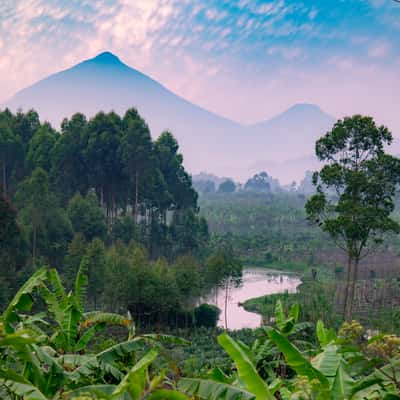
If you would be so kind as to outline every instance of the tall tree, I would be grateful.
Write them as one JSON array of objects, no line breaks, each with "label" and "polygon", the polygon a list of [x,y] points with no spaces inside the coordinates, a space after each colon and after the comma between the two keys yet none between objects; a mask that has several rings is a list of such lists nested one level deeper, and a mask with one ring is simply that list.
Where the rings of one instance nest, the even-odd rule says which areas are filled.
[{"label": "tall tree", "polygon": [[123,131],[120,148],[120,154],[126,170],[129,176],[130,181],[134,183],[134,208],[135,220],[137,221],[139,209],[140,191],[141,182],[144,178],[145,174],[154,162],[153,147],[149,129],[145,121],[141,118],[136,109],[129,109],[125,114],[123,120]]},{"label": "tall tree", "polygon": [[11,204],[7,200],[0,196],[0,307],[14,291],[16,289],[17,277],[17,272],[23,267],[25,259],[27,246],[22,233],[16,221],[17,213]]},{"label": "tall tree", "polygon": [[49,123],[45,123],[37,129],[30,141],[29,141],[27,154],[26,156],[26,160],[30,170],[32,170],[37,167],[39,167],[49,172],[51,168],[51,159],[50,155],[57,140],[58,135],[56,131],[53,129]]},{"label": "tall tree", "polygon": [[28,112],[24,113],[20,111],[16,113],[15,117],[13,119],[13,124],[12,128],[16,135],[20,136],[25,152],[28,146],[29,142],[37,130],[40,126],[40,122],[38,113],[33,110],[29,110]]},{"label": "tall tree", "polygon": [[31,176],[21,183],[16,194],[16,202],[20,209],[21,216],[27,226],[31,224],[32,232],[31,242],[32,246],[32,256],[33,264],[35,265],[37,253],[37,240],[38,230],[45,227],[46,223],[46,218],[53,205],[49,188],[49,179],[47,174],[42,168],[36,168],[33,172]]},{"label": "tall tree", "polygon": [[360,259],[364,256],[372,244],[382,243],[384,233],[389,232],[399,233],[400,225],[390,217],[394,207],[394,198],[396,187],[400,180],[400,160],[385,153],[384,146],[392,144],[392,135],[386,127],[376,125],[371,117],[356,115],[336,122],[332,130],[316,142],[316,154],[319,160],[325,163],[321,171],[314,173],[313,182],[318,192],[307,201],[306,208],[308,219],[317,224],[332,237],[335,241],[348,255],[347,274],[344,304],[344,317],[351,321],[353,303]]},{"label": "tall tree", "polygon": [[96,238],[92,241],[91,241],[87,247],[86,253],[81,262],[81,264],[84,263],[84,267],[87,272],[88,277],[89,281],[88,288],[88,292],[89,298],[93,300],[94,310],[98,306],[98,302],[100,297],[104,290],[105,280],[106,257],[104,243],[98,238]]},{"label": "tall tree", "polygon": [[123,168],[119,152],[121,137],[121,120],[119,116],[112,112],[107,114],[100,112],[93,117],[89,122],[84,141],[84,156],[86,160],[87,173],[91,184],[95,189],[100,198],[100,205],[105,206],[107,219],[108,223],[111,223],[112,215],[115,212],[117,192],[123,178]]},{"label": "tall tree", "polygon": [[168,188],[168,192],[172,195],[172,203],[170,206],[171,209],[178,210],[188,208],[197,209],[197,204],[198,196],[192,185],[192,180],[190,175],[185,170],[183,166],[183,156],[178,152],[179,148],[178,142],[176,140],[170,132],[167,131],[162,133],[155,143],[155,147],[160,169],[163,175]]},{"label": "tall tree", "polygon": [[15,135],[7,122],[0,118],[0,161],[1,171],[2,189],[2,193],[5,199],[9,198],[8,197],[8,179],[11,174],[11,170],[14,164],[21,149],[21,143],[19,137]]},{"label": "tall tree", "polygon": [[91,190],[84,199],[80,193],[75,194],[69,202],[67,210],[70,219],[75,233],[79,233],[83,234],[86,240],[90,241],[96,238],[105,239],[107,228],[103,210],[99,207],[96,195]]},{"label": "tall tree", "polygon": [[69,119],[64,119],[61,125],[61,132],[51,152],[52,166],[51,176],[54,183],[61,196],[64,204],[77,192],[84,193],[89,189],[88,168],[86,161],[84,139],[87,139],[87,122],[86,117],[82,114],[76,113]]}]

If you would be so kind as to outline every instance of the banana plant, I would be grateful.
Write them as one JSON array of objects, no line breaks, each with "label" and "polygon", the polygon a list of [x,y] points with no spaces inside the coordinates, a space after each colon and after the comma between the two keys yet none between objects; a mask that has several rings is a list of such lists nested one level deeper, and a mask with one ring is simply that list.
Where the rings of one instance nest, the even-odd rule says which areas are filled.
[{"label": "banana plant", "polygon": [[87,399],[122,400],[140,400],[144,399],[151,400],[188,400],[187,396],[181,392],[176,390],[174,382],[170,381],[166,376],[164,371],[152,377],[149,370],[150,367],[157,357],[158,353],[156,349],[152,349],[141,358],[127,373],[121,380],[118,385],[91,385],[77,389],[66,394],[66,399]]},{"label": "banana plant", "polygon": [[15,332],[17,324],[22,322],[21,311],[28,312],[31,310],[33,302],[33,294],[35,290],[42,286],[47,279],[47,271],[45,268],[41,268],[34,273],[17,292],[6,308],[1,316],[1,320],[4,328],[7,333]]},{"label": "banana plant", "polygon": [[[273,328],[268,332],[271,339],[284,355],[287,363],[298,375],[281,393],[283,399],[308,398],[314,399],[333,400],[339,399],[348,400],[375,399],[400,400],[399,392],[394,382],[388,380],[389,366],[385,366],[387,372],[381,375],[377,369],[372,375],[362,380],[357,380],[352,376],[351,365],[346,359],[344,350],[333,341],[323,340],[325,347],[318,355],[309,360],[283,335]],[[326,332],[321,338],[326,339],[331,335]]]},{"label": "banana plant", "polygon": [[254,355],[249,347],[240,342],[233,339],[226,333],[222,333],[218,338],[219,343],[230,356],[234,362],[237,372],[237,376],[228,377],[219,370],[215,370],[209,376],[210,379],[204,379],[182,378],[178,383],[178,389],[189,395],[202,400],[254,400],[275,400],[274,394],[280,388],[281,380],[274,381],[271,385],[267,384],[257,372]]},{"label": "banana plant", "polygon": [[[270,338],[268,334],[270,327],[263,327],[251,349],[255,356],[257,369],[265,378],[269,376],[273,377],[277,371],[281,377],[285,377],[287,373],[286,363],[279,349]],[[274,314],[275,328],[284,336],[291,339],[297,345],[302,347],[310,351],[312,347],[311,343],[299,338],[304,335],[306,330],[311,328],[313,324],[306,322],[298,322],[299,318],[299,304],[293,304],[286,316],[281,302],[279,299],[276,304]]]},{"label": "banana plant", "polygon": [[98,332],[102,330],[108,325],[116,325],[125,326],[130,334],[134,331],[134,324],[131,318],[112,313],[106,313],[97,311],[86,313],[84,311],[85,295],[88,283],[87,274],[87,266],[84,258],[81,264],[76,277],[73,290],[67,293],[63,286],[59,275],[56,269],[50,269],[47,273],[47,280],[39,289],[41,295],[47,305],[49,313],[51,316],[53,332],[49,338],[50,344],[60,353],[78,353],[85,350],[90,342]]},{"label": "banana plant", "polygon": [[[149,346],[164,352],[163,344],[188,344],[187,341],[168,335],[151,334],[136,336],[133,321],[129,318],[115,314],[95,312],[84,313],[84,294],[87,281],[82,267],[79,271],[75,283],[74,291],[67,294],[56,270],[47,270],[43,268],[37,271],[19,290],[0,318],[0,398],[6,400],[25,399],[30,400],[59,399],[66,388],[78,387],[87,384],[91,386],[108,385],[109,381],[122,382],[133,355]],[[95,355],[85,353],[86,347],[95,333],[110,323],[126,326],[128,330],[127,341],[114,345]],[[42,295],[48,307],[48,313],[41,313],[33,315],[27,315],[32,306],[35,293]],[[40,329],[43,324],[46,329]]]}]

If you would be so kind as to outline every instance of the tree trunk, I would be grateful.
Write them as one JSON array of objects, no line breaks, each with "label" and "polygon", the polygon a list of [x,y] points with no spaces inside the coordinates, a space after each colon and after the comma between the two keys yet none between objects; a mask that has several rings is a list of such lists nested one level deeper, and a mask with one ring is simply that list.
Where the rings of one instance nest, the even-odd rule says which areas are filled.
[{"label": "tree trunk", "polygon": [[351,322],[353,315],[353,307],[355,295],[355,288],[358,277],[358,271],[359,259],[357,256],[354,261],[354,266],[352,280],[350,295],[348,321]]},{"label": "tree trunk", "polygon": [[352,266],[352,258],[349,254],[348,256],[348,261],[346,279],[345,290],[345,294],[343,310],[343,319],[347,320],[348,306],[349,291],[350,281]]},{"label": "tree trunk", "polygon": [[36,264],[36,251],[37,233],[37,229],[35,225],[33,227],[33,233],[32,250],[32,258],[33,266],[37,265]]},{"label": "tree trunk", "polygon": [[101,208],[103,208],[104,202],[104,194],[103,187],[101,187],[100,190],[100,204]]},{"label": "tree trunk", "polygon": [[228,295],[229,279],[227,279],[225,286],[225,303],[224,307],[225,311],[225,327],[226,331],[228,329],[227,318],[227,305]]},{"label": "tree trunk", "polygon": [[139,180],[139,173],[136,169],[135,180],[135,222],[137,225],[138,221],[138,200]]},{"label": "tree trunk", "polygon": [[2,166],[2,177],[3,191],[3,195],[4,199],[6,199],[8,198],[7,189],[7,184],[6,169],[6,165],[5,161],[3,161]]}]

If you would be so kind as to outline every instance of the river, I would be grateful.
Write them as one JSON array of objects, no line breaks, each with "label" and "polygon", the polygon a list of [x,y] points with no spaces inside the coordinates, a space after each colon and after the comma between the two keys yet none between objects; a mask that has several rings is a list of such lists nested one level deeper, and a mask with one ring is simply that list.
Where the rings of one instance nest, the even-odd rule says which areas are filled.
[{"label": "river", "polygon": [[[249,312],[238,304],[249,299],[270,294],[287,292],[291,293],[295,292],[297,287],[301,282],[299,278],[293,275],[286,274],[282,272],[270,270],[263,268],[245,268],[243,271],[243,277],[241,286],[236,288],[230,288],[227,306],[227,316],[228,328],[233,330],[245,328],[258,328],[261,324],[261,316],[255,313]],[[225,312],[224,307],[225,297],[225,293],[224,289],[220,288],[216,297],[215,293],[207,298],[207,302],[218,306],[222,311],[217,325],[224,328],[225,322]]]}]

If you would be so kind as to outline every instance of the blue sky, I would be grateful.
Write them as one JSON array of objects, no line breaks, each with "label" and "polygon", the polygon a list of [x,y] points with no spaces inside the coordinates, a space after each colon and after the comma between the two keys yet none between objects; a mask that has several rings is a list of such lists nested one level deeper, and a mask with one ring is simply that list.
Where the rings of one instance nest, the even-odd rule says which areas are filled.
[{"label": "blue sky", "polygon": [[18,90],[56,71],[67,68],[104,50],[112,51],[128,64],[151,76],[176,93],[206,108],[240,122],[249,123],[266,119],[296,103],[303,102],[315,103],[334,116],[361,113],[373,115],[400,136],[400,5],[390,0],[326,0],[312,1],[278,0],[272,1],[250,0],[0,0],[0,102],[5,100]]}]

